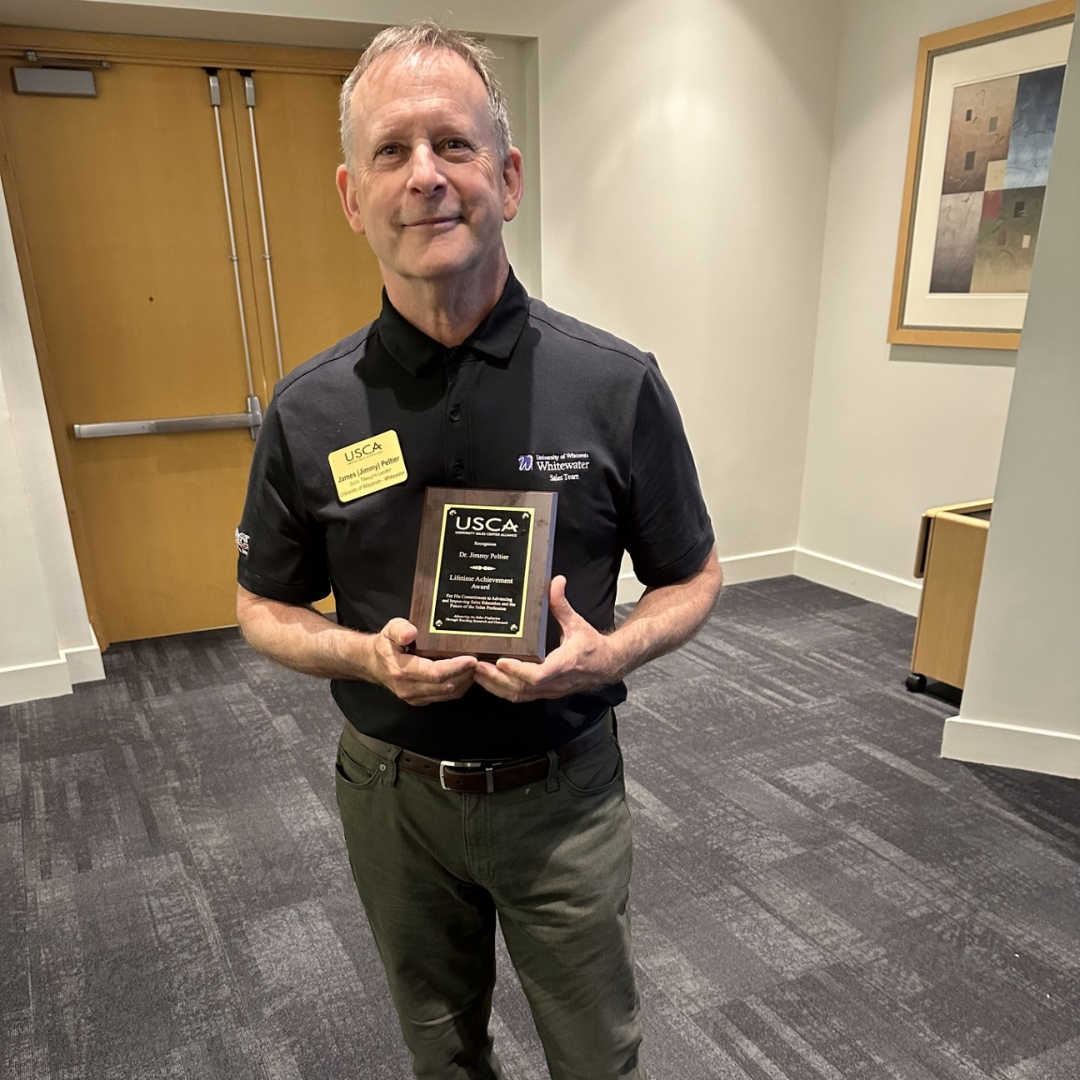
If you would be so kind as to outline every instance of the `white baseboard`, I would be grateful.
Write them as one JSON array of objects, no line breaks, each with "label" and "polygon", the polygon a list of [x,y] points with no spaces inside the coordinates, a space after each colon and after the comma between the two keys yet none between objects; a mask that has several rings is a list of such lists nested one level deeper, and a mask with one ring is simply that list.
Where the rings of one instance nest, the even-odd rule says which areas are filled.
[{"label": "white baseboard", "polygon": [[96,644],[62,650],[56,659],[0,669],[0,706],[13,705],[29,701],[72,694],[73,684],[102,680],[105,676],[100,650]]},{"label": "white baseboard", "polygon": [[737,556],[725,556],[721,558],[725,583],[733,585],[790,575],[794,573],[796,548],[777,549]]},{"label": "white baseboard", "polygon": [[799,548],[795,550],[794,572],[797,576],[900,611],[910,615],[917,615],[921,596],[921,583],[903,579],[815,552]]},{"label": "white baseboard", "polygon": [[[913,615],[917,615],[921,593],[921,583],[901,579],[864,567],[800,548],[792,547],[735,556],[722,556],[725,584],[741,584],[793,574],[863,599]],[[617,603],[636,602],[644,588],[630,572],[619,576],[617,596]]]},{"label": "white baseboard", "polygon": [[945,721],[941,753],[943,757],[972,763],[1025,770],[1071,778],[1080,778],[1080,736],[1051,730],[954,717]]},{"label": "white baseboard", "polygon": [[76,684],[102,680],[106,678],[100,650],[96,643],[92,645],[61,650],[61,656],[67,663],[70,682]]},{"label": "white baseboard", "polygon": [[[725,584],[738,584],[793,574],[795,548],[787,548],[730,557],[721,558]],[[620,604],[637,602],[645,588],[630,571],[619,575],[616,602]]]},{"label": "white baseboard", "polygon": [[0,706],[11,705],[33,700],[71,694],[72,688],[67,661],[61,657],[54,660],[0,669]]}]

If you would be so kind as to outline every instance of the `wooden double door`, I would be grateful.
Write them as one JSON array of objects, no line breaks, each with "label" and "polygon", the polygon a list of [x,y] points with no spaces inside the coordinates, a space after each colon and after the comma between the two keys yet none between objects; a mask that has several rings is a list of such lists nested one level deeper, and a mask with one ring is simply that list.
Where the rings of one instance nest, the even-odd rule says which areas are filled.
[{"label": "wooden double door", "polygon": [[[102,644],[234,623],[236,527],[254,443],[251,426],[215,428],[216,423],[252,424],[281,375],[376,315],[380,296],[379,269],[365,241],[350,231],[338,203],[333,174],[339,159],[336,97],[355,56],[339,52],[118,38],[1,28],[0,163],[61,476],[92,621]],[[17,92],[13,68],[48,70],[54,75],[18,76],[23,86],[86,85],[87,77],[62,72],[90,70],[97,96]],[[190,432],[159,422],[162,433],[103,435],[105,424],[211,417]]]}]

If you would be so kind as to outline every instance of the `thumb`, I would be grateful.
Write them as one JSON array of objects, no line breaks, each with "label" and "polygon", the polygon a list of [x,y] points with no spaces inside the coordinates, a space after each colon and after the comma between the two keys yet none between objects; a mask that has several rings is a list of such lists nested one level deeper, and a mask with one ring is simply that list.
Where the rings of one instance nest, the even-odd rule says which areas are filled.
[{"label": "thumb", "polygon": [[408,647],[415,639],[418,632],[416,627],[404,618],[394,618],[387,623],[383,630],[383,634],[396,645],[403,649]]},{"label": "thumb", "polygon": [[549,596],[549,609],[565,632],[569,629],[573,622],[579,617],[567,600],[565,594],[566,578],[561,574],[552,579]]}]

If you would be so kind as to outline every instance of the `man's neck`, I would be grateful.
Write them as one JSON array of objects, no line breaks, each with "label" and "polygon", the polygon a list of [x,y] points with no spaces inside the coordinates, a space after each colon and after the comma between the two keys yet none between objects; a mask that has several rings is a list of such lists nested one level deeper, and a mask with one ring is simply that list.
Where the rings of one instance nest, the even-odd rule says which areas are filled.
[{"label": "man's neck", "polygon": [[388,297],[396,310],[410,323],[433,339],[450,348],[462,343],[473,333],[496,305],[505,287],[509,272],[509,264],[504,253],[497,266],[479,274],[461,274],[444,280],[406,279],[391,275],[383,277]]}]

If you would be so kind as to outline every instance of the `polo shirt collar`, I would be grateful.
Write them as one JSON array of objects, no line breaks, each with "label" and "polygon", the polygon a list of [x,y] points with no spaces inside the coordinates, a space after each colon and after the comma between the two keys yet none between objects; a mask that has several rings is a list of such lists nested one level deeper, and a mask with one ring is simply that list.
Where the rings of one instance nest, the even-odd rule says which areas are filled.
[{"label": "polo shirt collar", "polygon": [[450,350],[415,327],[394,308],[384,288],[382,295],[382,308],[378,321],[377,332],[381,343],[392,358],[414,376],[427,366],[446,357],[448,353],[475,353],[490,361],[505,365],[509,360],[526,323],[528,315],[528,294],[510,269],[504,290],[492,311],[462,345]]}]

